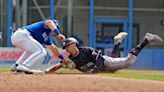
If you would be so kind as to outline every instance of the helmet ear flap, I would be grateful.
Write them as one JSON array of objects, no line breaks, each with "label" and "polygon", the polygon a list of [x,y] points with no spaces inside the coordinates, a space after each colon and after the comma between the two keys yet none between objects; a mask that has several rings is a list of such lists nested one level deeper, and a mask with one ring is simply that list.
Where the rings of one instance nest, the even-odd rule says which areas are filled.
[{"label": "helmet ear flap", "polygon": [[76,43],[76,46],[79,47],[78,43]]}]

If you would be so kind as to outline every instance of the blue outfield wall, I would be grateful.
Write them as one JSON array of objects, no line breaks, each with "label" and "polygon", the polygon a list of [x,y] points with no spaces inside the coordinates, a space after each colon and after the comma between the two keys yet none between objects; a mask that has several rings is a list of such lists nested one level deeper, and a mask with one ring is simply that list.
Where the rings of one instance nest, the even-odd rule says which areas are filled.
[{"label": "blue outfield wall", "polygon": [[137,59],[135,63],[133,64],[131,68],[135,69],[139,69],[154,70],[164,70],[164,49],[143,49],[140,54],[139,54]]}]

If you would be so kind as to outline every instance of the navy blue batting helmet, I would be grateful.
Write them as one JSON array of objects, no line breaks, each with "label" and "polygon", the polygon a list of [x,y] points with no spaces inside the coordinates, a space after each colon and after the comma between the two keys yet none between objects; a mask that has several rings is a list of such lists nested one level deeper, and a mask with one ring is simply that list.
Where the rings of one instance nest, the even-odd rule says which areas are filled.
[{"label": "navy blue batting helmet", "polygon": [[75,38],[71,37],[70,37],[68,38],[67,38],[63,44],[63,49],[64,49],[69,45],[73,43],[77,43],[76,44],[78,47],[78,42]]}]

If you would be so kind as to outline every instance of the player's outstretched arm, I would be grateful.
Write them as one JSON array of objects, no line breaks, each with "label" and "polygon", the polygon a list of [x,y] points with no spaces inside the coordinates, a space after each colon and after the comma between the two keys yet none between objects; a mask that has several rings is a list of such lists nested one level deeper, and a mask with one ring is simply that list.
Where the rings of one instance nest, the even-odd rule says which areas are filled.
[{"label": "player's outstretched arm", "polygon": [[52,73],[61,68],[62,66],[62,64],[60,63],[59,63],[55,64],[55,65],[50,67],[45,70],[45,74],[46,73],[49,74],[47,73]]},{"label": "player's outstretched arm", "polygon": [[56,57],[60,56],[60,52],[58,48],[54,45],[49,45],[51,46],[46,46],[46,48],[47,48],[52,52],[53,56],[58,56]]}]

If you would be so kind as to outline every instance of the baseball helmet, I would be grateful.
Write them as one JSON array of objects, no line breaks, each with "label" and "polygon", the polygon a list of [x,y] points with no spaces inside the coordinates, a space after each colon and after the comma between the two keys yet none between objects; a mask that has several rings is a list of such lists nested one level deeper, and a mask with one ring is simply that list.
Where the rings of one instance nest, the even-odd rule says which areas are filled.
[{"label": "baseball helmet", "polygon": [[75,38],[71,37],[70,37],[68,38],[67,38],[63,44],[63,49],[64,49],[69,45],[73,43],[77,43],[76,44],[78,47],[78,42]]},{"label": "baseball helmet", "polygon": [[52,19],[54,20],[52,20],[59,30],[61,29],[61,27],[58,20]]}]

